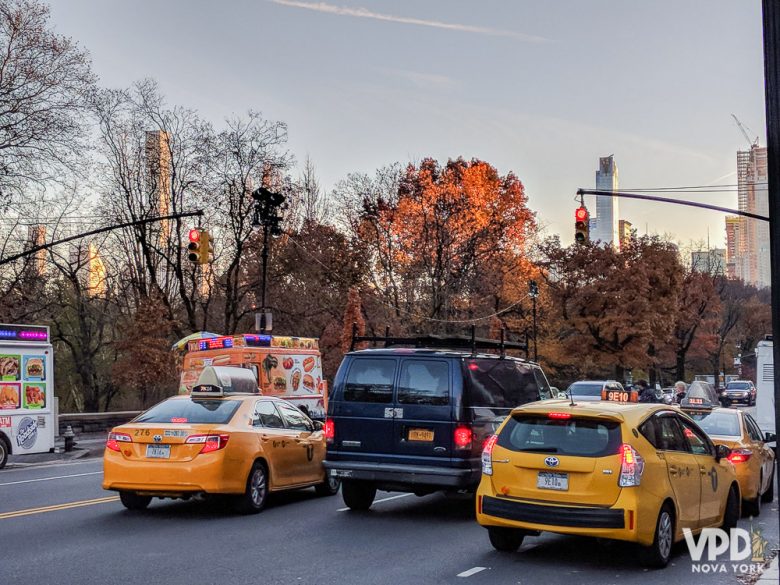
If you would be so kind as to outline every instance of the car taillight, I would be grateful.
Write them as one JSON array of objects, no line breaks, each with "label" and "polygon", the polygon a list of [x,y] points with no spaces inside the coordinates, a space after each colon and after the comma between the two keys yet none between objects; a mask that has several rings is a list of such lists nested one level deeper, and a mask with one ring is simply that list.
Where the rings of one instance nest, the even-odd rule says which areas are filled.
[{"label": "car taillight", "polygon": [[493,471],[492,466],[492,452],[498,438],[496,434],[489,436],[485,442],[481,458],[482,466],[482,474],[491,476]]},{"label": "car taillight", "polygon": [[560,420],[567,420],[571,418],[571,414],[570,413],[560,412],[551,412],[547,415],[549,419]]},{"label": "car taillight", "polygon": [[323,430],[325,439],[327,443],[333,443],[335,436],[335,424],[333,419],[327,418],[324,424]]},{"label": "car taillight", "polygon": [[128,434],[125,433],[111,432],[108,436],[106,444],[107,448],[113,451],[120,452],[120,447],[119,443],[126,442],[132,442],[132,437]]},{"label": "car taillight", "polygon": [[222,449],[226,446],[229,439],[229,434],[220,434],[218,435],[191,435],[186,439],[185,443],[190,444],[204,444],[199,453],[200,454],[204,454]]},{"label": "car taillight", "polygon": [[468,426],[460,425],[455,428],[453,439],[454,438],[455,449],[467,449],[471,447],[473,438],[473,434],[472,429]]},{"label": "car taillight", "polygon": [[751,451],[747,449],[735,449],[728,455],[727,459],[732,463],[743,463],[748,461],[752,455]]},{"label": "car taillight", "polygon": [[628,444],[622,444],[620,448],[621,464],[621,468],[619,482],[619,487],[628,487],[639,486],[641,482],[641,478],[644,468],[644,460],[634,448]]}]

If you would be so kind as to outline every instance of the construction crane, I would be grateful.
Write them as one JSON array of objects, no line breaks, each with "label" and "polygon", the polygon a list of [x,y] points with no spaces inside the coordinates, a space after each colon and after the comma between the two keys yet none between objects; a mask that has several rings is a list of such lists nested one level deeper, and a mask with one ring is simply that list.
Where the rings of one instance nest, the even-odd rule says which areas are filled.
[{"label": "construction crane", "polygon": [[747,141],[752,147],[757,147],[759,143],[759,137],[757,136],[752,141],[750,136],[752,133],[752,131],[748,132],[750,129],[745,126],[736,116],[735,114],[731,114],[737,125]]}]

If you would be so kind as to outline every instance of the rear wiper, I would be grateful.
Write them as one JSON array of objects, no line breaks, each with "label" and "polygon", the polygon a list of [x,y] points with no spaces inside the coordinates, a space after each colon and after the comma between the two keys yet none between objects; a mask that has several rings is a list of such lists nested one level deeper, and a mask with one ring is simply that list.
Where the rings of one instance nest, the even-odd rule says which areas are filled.
[{"label": "rear wiper", "polygon": [[520,450],[523,452],[542,452],[557,453],[558,449],[556,448],[542,447],[538,448],[528,448]]}]

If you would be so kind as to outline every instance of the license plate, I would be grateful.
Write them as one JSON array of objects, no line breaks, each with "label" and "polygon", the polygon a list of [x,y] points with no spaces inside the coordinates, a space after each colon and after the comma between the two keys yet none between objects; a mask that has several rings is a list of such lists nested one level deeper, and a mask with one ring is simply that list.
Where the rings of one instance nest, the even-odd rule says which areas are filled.
[{"label": "license plate", "polygon": [[546,489],[564,491],[568,490],[568,473],[538,472],[537,488],[542,489]]},{"label": "license plate", "polygon": [[170,459],[170,445],[153,445],[149,444],[146,448],[146,458],[151,458]]},{"label": "license plate", "polygon": [[434,439],[434,433],[432,430],[422,429],[408,429],[408,440],[413,441],[432,442]]},{"label": "license plate", "polygon": [[340,477],[347,478],[352,477],[352,470],[342,470],[332,469],[330,473],[332,478],[333,477]]}]

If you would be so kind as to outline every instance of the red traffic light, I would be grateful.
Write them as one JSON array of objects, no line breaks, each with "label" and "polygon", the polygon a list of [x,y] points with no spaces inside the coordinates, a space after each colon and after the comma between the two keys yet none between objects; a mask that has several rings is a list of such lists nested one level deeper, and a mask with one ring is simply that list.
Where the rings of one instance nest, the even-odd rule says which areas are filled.
[{"label": "red traffic light", "polygon": [[588,212],[586,208],[584,207],[579,207],[575,212],[575,219],[578,221],[587,221],[588,217]]},{"label": "red traffic light", "polygon": [[190,242],[198,242],[200,239],[200,231],[197,229],[193,229],[189,230],[189,238]]}]

